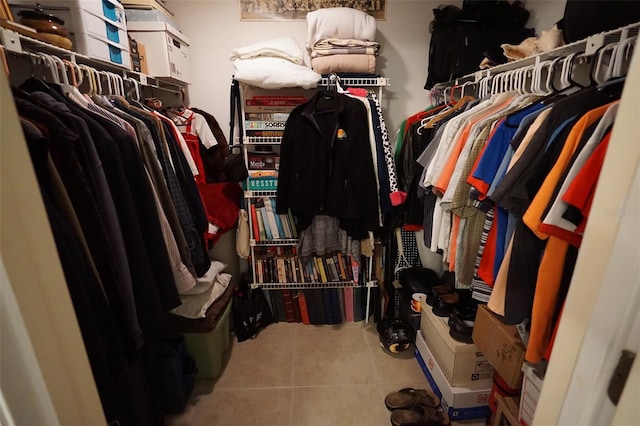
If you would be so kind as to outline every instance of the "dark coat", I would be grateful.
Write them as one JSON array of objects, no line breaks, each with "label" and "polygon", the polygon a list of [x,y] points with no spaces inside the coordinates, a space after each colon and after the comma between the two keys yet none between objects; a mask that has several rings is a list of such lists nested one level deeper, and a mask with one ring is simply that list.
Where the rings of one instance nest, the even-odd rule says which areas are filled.
[{"label": "dark coat", "polygon": [[306,103],[293,110],[286,124],[282,142],[277,194],[277,213],[286,213],[289,208],[297,216],[299,231],[308,227],[313,215],[328,215],[340,218],[340,226],[351,236],[358,239],[367,238],[367,231],[377,229],[378,219],[377,187],[371,151],[367,113],[366,109],[360,101],[341,94],[319,92]]}]

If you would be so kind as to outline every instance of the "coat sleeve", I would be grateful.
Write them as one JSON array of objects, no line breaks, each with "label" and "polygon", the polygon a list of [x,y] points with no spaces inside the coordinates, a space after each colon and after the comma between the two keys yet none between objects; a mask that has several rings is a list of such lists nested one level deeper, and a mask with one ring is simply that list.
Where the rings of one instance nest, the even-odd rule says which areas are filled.
[{"label": "coat sleeve", "polygon": [[294,129],[299,116],[294,109],[290,115],[286,123],[280,147],[280,163],[278,175],[276,213],[281,214],[286,214],[290,207],[291,182],[295,175],[293,158],[294,156],[295,133]]}]

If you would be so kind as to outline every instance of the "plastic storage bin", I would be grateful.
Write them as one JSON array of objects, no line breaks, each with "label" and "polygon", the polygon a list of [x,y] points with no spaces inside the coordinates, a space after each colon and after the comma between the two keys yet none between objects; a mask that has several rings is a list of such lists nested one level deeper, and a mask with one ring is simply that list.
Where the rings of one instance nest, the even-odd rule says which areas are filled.
[{"label": "plastic storage bin", "polygon": [[232,303],[230,300],[213,331],[205,333],[185,333],[184,335],[190,355],[195,359],[198,370],[196,379],[213,379],[219,376],[222,370],[223,359],[225,355],[229,350],[231,344],[229,316],[231,309]]}]

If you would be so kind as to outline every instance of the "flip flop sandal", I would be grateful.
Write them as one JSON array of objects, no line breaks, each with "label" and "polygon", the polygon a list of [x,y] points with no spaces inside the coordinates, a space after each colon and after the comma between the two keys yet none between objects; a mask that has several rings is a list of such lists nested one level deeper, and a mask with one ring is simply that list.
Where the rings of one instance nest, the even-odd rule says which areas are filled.
[{"label": "flip flop sandal", "polygon": [[400,409],[394,410],[391,414],[390,418],[392,426],[421,426],[428,425],[436,416],[436,409],[432,407],[427,407],[418,403],[409,409]]},{"label": "flip flop sandal", "polygon": [[385,398],[385,406],[391,411],[405,408],[409,408],[419,403],[427,407],[437,408],[440,404],[440,398],[431,391],[423,389],[405,388],[395,392],[389,393]]}]

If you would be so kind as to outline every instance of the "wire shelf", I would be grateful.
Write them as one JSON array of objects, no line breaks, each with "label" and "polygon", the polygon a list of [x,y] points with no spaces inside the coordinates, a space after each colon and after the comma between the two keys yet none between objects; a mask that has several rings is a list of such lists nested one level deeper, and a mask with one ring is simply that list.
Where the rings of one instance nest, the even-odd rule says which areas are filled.
[{"label": "wire shelf", "polygon": [[253,239],[250,240],[250,245],[255,247],[270,246],[294,246],[298,244],[299,240],[297,239],[277,239],[257,241]]},{"label": "wire shelf", "polygon": [[[379,87],[390,86],[390,79],[383,77],[364,77],[360,78],[354,77],[340,77],[340,81],[343,86],[366,86]],[[322,86],[326,86],[330,84],[329,77],[323,77],[318,85]]]},{"label": "wire shelf", "polygon": [[334,282],[326,282],[304,283],[251,283],[252,288],[257,288],[259,287],[265,290],[297,289],[315,289],[338,288],[345,288],[360,287],[359,283],[352,281],[339,281]]},{"label": "wire shelf", "polygon": [[265,144],[270,145],[279,144],[281,143],[282,137],[245,137],[244,140],[244,144],[251,145],[256,145]]},{"label": "wire shelf", "polygon": [[245,198],[269,197],[274,197],[278,194],[276,190],[246,190],[244,194]]}]

